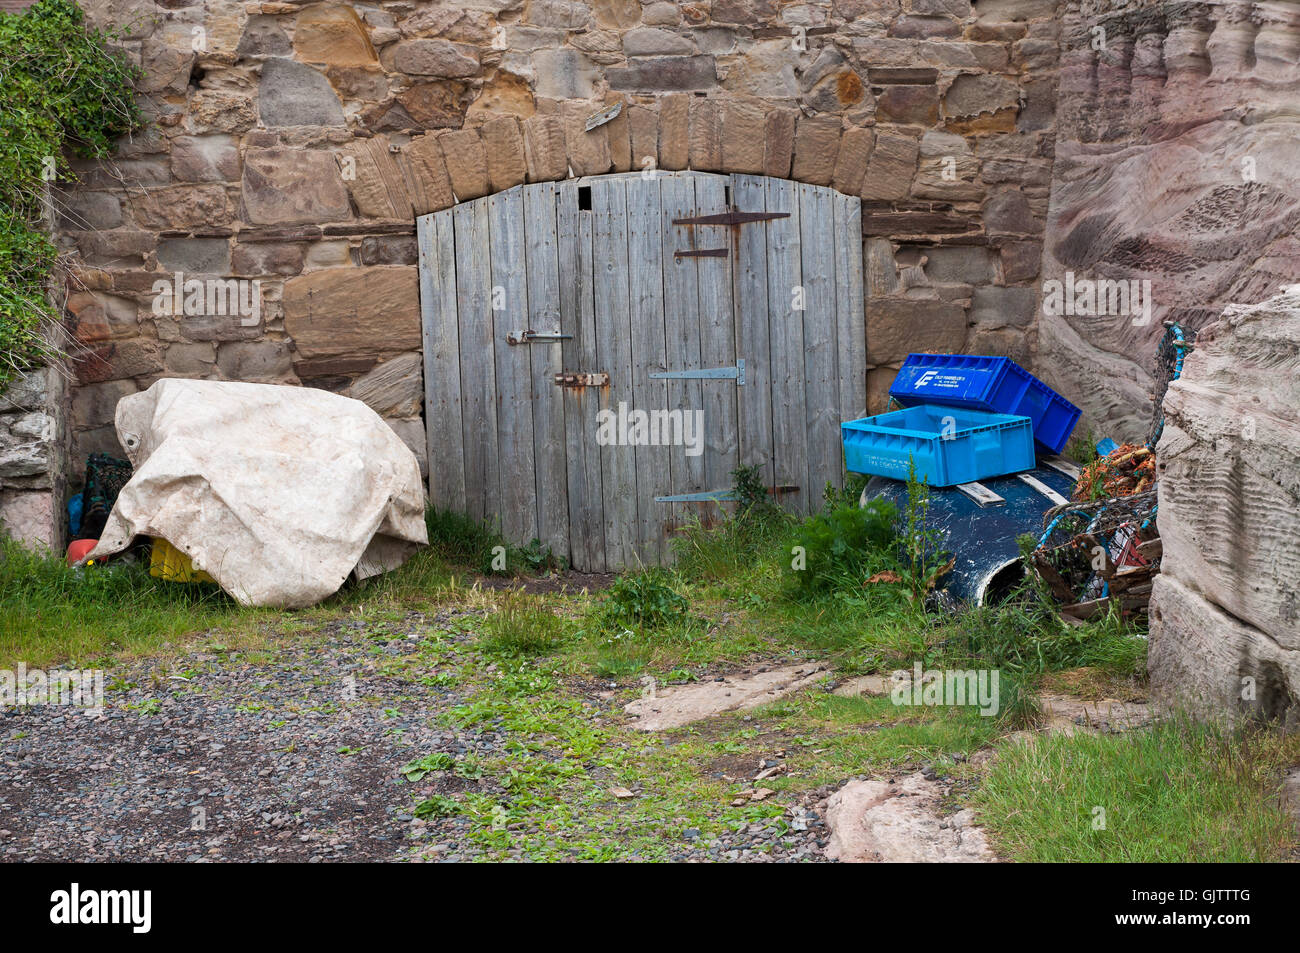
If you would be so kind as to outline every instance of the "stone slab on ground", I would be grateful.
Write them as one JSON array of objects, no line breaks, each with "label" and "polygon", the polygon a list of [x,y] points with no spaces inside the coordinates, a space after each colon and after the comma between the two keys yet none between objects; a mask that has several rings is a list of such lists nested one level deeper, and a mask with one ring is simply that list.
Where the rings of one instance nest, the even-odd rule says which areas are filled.
[{"label": "stone slab on ground", "polygon": [[866,695],[876,696],[889,694],[895,684],[888,675],[873,674],[854,677],[844,681],[834,688],[833,694],[842,697],[858,697]]},{"label": "stone slab on ground", "polygon": [[981,828],[974,825],[972,812],[967,809],[946,817],[939,815],[944,787],[917,772],[897,781],[875,780],[854,780],[847,783],[827,799],[824,813],[831,836],[826,849],[828,859],[851,863],[892,862],[928,863],[992,862],[996,859]]},{"label": "stone slab on ground", "polygon": [[1085,700],[1074,696],[1055,693],[1042,693],[1039,697],[1048,730],[1054,733],[1072,734],[1081,730],[1099,732],[1130,730],[1148,725],[1152,719],[1150,705],[1140,702],[1127,702],[1116,699]]},{"label": "stone slab on ground", "polygon": [[640,698],[625,706],[625,711],[639,719],[632,726],[645,731],[661,731],[681,727],[690,723],[730,712],[752,709],[799,690],[812,687],[826,671],[826,666],[816,663],[800,663],[774,668],[763,667],[725,676],[718,680],[675,687]]}]

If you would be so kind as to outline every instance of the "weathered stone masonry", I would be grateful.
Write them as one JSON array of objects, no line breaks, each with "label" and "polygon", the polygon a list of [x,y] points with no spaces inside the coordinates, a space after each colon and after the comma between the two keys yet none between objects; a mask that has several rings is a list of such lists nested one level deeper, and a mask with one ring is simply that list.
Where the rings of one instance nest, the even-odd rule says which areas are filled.
[{"label": "weathered stone masonry", "polygon": [[[1002,353],[1032,364],[1039,264],[1051,179],[1057,32],[1055,0],[920,0],[641,2],[634,0],[473,0],[356,4],[86,0],[97,23],[130,26],[125,44],[147,69],[140,87],[152,126],[121,147],[114,163],[81,168],[83,183],[67,191],[59,236],[72,264],[66,310],[81,345],[72,400],[73,459],[117,446],[111,423],[116,401],[166,375],[296,383],[353,394],[376,407],[423,458],[415,216],[525,182],[655,167],[769,174],[827,186],[862,197],[868,302],[865,319],[875,406],[906,351],[923,348]],[[153,284],[179,271],[190,276],[260,279],[264,311],[255,327],[237,319],[154,314]],[[586,118],[617,100],[625,104],[618,118],[587,133]]]}]

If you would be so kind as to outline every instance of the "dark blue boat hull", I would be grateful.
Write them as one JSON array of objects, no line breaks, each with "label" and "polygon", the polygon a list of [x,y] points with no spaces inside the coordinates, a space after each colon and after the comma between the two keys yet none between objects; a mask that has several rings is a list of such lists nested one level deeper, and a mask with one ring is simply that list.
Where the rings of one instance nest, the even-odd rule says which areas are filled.
[{"label": "dark blue boat hull", "polygon": [[[979,481],[1006,501],[1001,504],[980,505],[955,487],[931,488],[928,527],[939,531],[941,547],[952,554],[955,566],[938,584],[960,600],[977,605],[998,602],[1023,576],[1017,537],[1028,534],[1037,539],[1042,533],[1044,513],[1058,502],[1021,480],[1018,474]],[[862,493],[861,504],[879,496],[895,504],[901,515],[907,503],[907,483],[883,477],[872,477]],[[1042,464],[1024,474],[1041,482],[1068,500],[1075,480]]]}]

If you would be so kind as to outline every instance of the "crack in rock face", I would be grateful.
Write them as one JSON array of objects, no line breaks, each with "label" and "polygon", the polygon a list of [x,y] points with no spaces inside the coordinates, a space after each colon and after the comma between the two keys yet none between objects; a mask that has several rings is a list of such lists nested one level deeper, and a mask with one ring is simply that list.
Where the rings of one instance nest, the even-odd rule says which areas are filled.
[{"label": "crack in rock face", "polygon": [[775,668],[761,668],[724,677],[718,680],[675,687],[657,693],[652,687],[642,697],[626,705],[624,710],[638,719],[631,726],[644,731],[663,731],[729,712],[751,709],[774,701],[793,692],[813,686],[826,670],[826,666],[813,663],[804,663]]},{"label": "crack in rock face", "polygon": [[996,860],[982,829],[974,825],[974,813],[967,809],[947,817],[941,817],[939,811],[944,789],[938,782],[927,780],[919,771],[896,782],[873,780],[849,781],[825,801],[824,815],[831,834],[826,850],[826,857],[843,862],[924,863],[992,862]]}]

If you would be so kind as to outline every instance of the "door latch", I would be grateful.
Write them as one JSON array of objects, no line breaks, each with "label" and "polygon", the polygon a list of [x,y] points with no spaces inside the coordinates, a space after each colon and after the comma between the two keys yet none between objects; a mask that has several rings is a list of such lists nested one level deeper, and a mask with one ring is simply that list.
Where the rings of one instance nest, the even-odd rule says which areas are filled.
[{"label": "door latch", "polygon": [[557,386],[576,388],[609,386],[609,374],[605,372],[567,372],[554,374],[554,382]]},{"label": "door latch", "polygon": [[528,329],[509,334],[506,339],[508,344],[513,345],[536,343],[552,343],[572,339],[574,335],[555,332],[540,332]]}]

